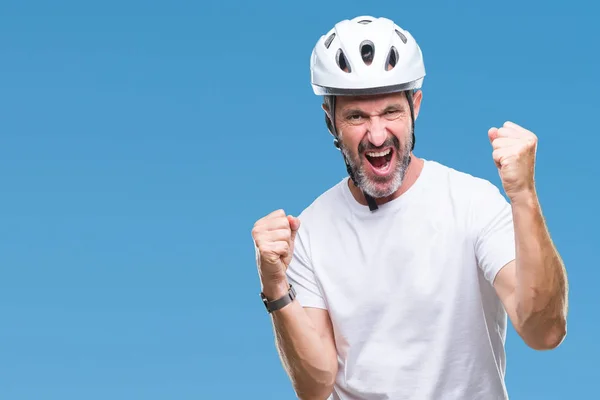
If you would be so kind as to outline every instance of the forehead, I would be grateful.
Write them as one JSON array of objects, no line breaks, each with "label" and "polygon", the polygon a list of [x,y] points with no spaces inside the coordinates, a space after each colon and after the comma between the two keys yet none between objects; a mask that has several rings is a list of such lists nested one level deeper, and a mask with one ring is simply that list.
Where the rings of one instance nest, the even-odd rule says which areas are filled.
[{"label": "forehead", "polygon": [[341,109],[355,108],[360,109],[377,109],[384,108],[391,104],[404,104],[407,100],[404,93],[392,93],[390,94],[372,95],[350,96],[338,96],[336,100],[337,106]]}]

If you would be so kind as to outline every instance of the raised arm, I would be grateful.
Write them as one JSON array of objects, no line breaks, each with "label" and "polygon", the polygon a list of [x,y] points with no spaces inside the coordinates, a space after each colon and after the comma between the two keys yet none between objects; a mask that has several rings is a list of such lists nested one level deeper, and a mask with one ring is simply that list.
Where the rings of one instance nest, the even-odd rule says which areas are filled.
[{"label": "raised arm", "polygon": [[499,296],[502,300],[516,330],[528,345],[535,349],[551,349],[557,347],[563,340],[566,334],[568,302],[568,285],[566,271],[560,256],[552,241],[544,219],[536,192],[534,180],[535,160],[538,138],[533,133],[511,122],[507,122],[500,128],[491,128],[488,133],[493,149],[493,158],[498,168],[504,189],[510,199],[515,239],[515,260],[501,270],[496,277],[494,285]]},{"label": "raised arm", "polygon": [[532,193],[512,201],[516,249],[516,259],[499,272],[494,283],[495,288],[505,307],[517,332],[530,347],[539,350],[553,349],[562,342],[566,334],[566,326],[568,303],[568,287],[565,267],[549,235],[536,194]]},{"label": "raised arm", "polygon": [[[276,345],[283,365],[292,383],[297,396],[302,400],[326,400],[332,392],[337,372],[337,356],[331,322],[327,310],[315,308],[304,308],[296,299],[281,308],[271,312]],[[252,232],[257,252],[257,261],[263,294],[269,302],[288,296],[289,285],[286,274],[286,269],[292,258],[296,233],[300,225],[299,219],[286,215],[283,210],[278,210],[257,221]]]}]

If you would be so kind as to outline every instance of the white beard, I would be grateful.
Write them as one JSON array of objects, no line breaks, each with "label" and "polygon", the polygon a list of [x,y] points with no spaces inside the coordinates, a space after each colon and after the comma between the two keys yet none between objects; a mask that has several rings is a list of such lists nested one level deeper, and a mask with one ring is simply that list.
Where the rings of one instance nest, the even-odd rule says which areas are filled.
[{"label": "white beard", "polygon": [[396,152],[395,166],[394,166],[390,176],[382,177],[376,177],[370,176],[365,173],[365,167],[364,163],[369,162],[362,159],[358,162],[352,156],[340,139],[340,146],[341,150],[350,165],[358,185],[362,191],[374,198],[381,198],[390,196],[398,190],[403,183],[410,160],[410,150],[412,147],[412,135],[404,144],[400,146],[400,151],[394,149]]}]

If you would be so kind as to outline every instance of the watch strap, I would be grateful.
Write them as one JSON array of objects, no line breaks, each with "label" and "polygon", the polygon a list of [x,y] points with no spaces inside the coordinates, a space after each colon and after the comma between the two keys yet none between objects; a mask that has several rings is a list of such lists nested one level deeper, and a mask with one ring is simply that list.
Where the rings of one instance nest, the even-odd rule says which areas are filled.
[{"label": "watch strap", "polygon": [[268,312],[271,313],[280,309],[291,303],[296,297],[296,292],[290,283],[288,293],[280,298],[272,301],[269,301],[263,293],[260,294],[263,302]]}]

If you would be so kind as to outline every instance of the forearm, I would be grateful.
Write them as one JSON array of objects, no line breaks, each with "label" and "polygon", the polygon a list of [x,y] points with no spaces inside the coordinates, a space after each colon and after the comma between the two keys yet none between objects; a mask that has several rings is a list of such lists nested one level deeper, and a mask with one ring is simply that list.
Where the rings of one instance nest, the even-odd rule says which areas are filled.
[{"label": "forearm", "polygon": [[552,241],[543,217],[537,196],[534,191],[526,194],[519,198],[511,199],[516,239],[516,264],[517,284],[515,290],[516,309],[520,333],[532,347],[543,349],[556,347],[562,340],[566,331],[566,322],[568,295],[568,290],[566,272],[561,258]]},{"label": "forearm", "polygon": [[[334,349],[324,343],[313,322],[296,299],[283,308],[271,313],[277,348],[283,365],[292,382],[294,389],[301,400],[326,400],[332,392],[337,370],[337,356]],[[263,287],[263,291],[269,299],[279,298],[287,292],[288,282]]]}]

